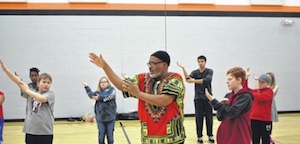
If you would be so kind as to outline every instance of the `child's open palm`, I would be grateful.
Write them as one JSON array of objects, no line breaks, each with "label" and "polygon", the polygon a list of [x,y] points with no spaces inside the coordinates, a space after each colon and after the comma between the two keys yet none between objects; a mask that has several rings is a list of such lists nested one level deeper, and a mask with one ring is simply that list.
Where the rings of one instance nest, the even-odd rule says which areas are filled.
[{"label": "child's open palm", "polygon": [[85,87],[89,85],[85,82],[81,82]]},{"label": "child's open palm", "polygon": [[7,69],[5,65],[0,58],[0,62],[2,70],[6,71],[5,70]]}]

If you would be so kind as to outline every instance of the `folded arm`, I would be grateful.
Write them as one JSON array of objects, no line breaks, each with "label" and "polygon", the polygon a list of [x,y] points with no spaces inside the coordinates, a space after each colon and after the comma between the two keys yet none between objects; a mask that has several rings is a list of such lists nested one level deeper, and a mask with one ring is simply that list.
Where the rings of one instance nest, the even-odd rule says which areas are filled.
[{"label": "folded arm", "polygon": [[[204,84],[211,83],[213,74],[213,70],[209,70],[208,73],[204,78],[200,79],[194,79],[190,80],[191,83]],[[190,77],[194,77],[192,76],[193,74],[193,72],[190,76]]]},{"label": "folded arm", "polygon": [[[109,92],[107,94],[103,99],[104,102],[110,101],[115,99],[116,95],[116,90],[115,92],[114,88],[110,88]],[[101,97],[101,94],[100,95]]]},{"label": "folded arm", "polygon": [[26,93],[33,98],[40,102],[44,103],[48,102],[48,101],[47,97],[43,96],[40,94],[29,89],[24,92]]},{"label": "folded arm", "polygon": [[215,99],[211,102],[211,103],[216,111],[217,109],[218,114],[221,116],[229,118],[234,118],[238,116],[244,112],[248,112],[246,111],[250,110],[252,103],[252,96],[249,94],[242,94],[244,95],[240,95],[237,100],[234,104],[230,106],[226,106],[225,104],[221,103]]},{"label": "folded arm", "polygon": [[184,86],[182,80],[176,78],[172,78],[174,79],[169,80],[167,84],[165,84],[160,94],[151,94],[140,91],[138,85],[130,81],[125,81],[123,87],[123,94],[127,97],[135,97],[153,105],[161,107],[166,106],[173,102],[178,97],[182,96],[182,93],[185,91]]},{"label": "folded arm", "polygon": [[265,102],[272,101],[273,99],[273,90],[269,88],[266,89],[261,91],[259,90],[255,90],[253,93],[254,98],[258,100],[258,101]]}]

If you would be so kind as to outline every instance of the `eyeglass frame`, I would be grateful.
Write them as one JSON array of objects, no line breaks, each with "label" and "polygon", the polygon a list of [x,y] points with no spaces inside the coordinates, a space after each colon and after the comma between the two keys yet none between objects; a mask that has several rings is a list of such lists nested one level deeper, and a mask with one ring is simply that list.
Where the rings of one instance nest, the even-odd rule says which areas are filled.
[{"label": "eyeglass frame", "polygon": [[100,83],[108,83],[108,81],[100,81]]},{"label": "eyeglass frame", "polygon": [[146,64],[148,65],[146,66],[151,67],[157,64],[162,63],[163,63],[163,61],[155,62],[151,61]]}]

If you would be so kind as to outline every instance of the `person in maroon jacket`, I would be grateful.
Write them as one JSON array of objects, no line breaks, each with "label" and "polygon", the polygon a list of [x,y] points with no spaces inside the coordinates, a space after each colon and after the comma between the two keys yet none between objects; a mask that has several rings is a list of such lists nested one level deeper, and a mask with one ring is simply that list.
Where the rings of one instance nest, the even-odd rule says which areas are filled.
[{"label": "person in maroon jacket", "polygon": [[[253,144],[260,144],[260,140],[262,140],[262,144],[270,144],[270,140],[271,120],[272,122],[271,115],[271,108],[273,97],[273,91],[269,86],[269,85],[271,81],[270,77],[266,74],[263,74],[257,79],[254,80],[258,80],[258,88],[252,89],[252,93],[254,97],[250,116],[251,122],[252,136],[252,140]],[[243,86],[247,89],[251,90],[248,86],[248,77],[249,77],[251,73],[249,67],[246,71],[246,80]]]},{"label": "person in maroon jacket", "polygon": [[235,67],[228,70],[227,75],[227,83],[228,89],[232,91],[232,92],[226,94],[222,101],[220,102],[217,100],[206,90],[206,95],[209,100],[214,108],[217,112],[217,116],[218,120],[222,121],[218,129],[216,139],[218,144],[251,144],[251,136],[250,115],[250,111],[252,104],[253,97],[250,90],[243,88],[243,84],[245,80],[245,71],[239,67]]}]

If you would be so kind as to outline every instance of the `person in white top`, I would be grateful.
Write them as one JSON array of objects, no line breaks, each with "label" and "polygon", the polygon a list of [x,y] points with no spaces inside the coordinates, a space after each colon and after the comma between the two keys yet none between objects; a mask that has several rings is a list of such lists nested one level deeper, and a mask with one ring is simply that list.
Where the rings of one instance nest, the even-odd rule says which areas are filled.
[{"label": "person in white top", "polygon": [[[272,119],[272,122],[277,122],[279,121],[277,108],[276,106],[275,97],[279,89],[278,83],[277,85],[276,82],[274,74],[271,72],[267,72],[269,73],[265,73],[271,78],[270,88],[272,88],[274,94],[273,98],[272,107],[271,115]],[[273,125],[271,122],[271,126],[270,135],[271,135],[273,127]],[[270,140],[271,144],[275,143],[273,139],[271,137]]]}]

